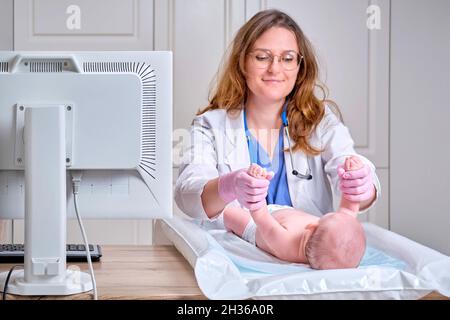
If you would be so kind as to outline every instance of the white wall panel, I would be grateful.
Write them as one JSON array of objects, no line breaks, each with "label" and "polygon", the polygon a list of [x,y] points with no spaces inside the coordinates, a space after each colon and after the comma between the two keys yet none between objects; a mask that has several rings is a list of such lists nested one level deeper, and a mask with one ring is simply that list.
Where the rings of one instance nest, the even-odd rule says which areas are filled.
[{"label": "white wall panel", "polygon": [[380,180],[380,183],[382,187],[381,197],[377,201],[374,207],[359,216],[360,221],[370,222],[386,229],[390,229],[389,212],[389,169],[378,169],[377,174]]},{"label": "white wall panel", "polygon": [[1,0],[0,3],[0,50],[13,50],[13,0]]},{"label": "white wall panel", "polygon": [[391,144],[390,148],[391,160],[391,229],[396,232],[442,252],[450,256],[450,173],[448,169],[450,161],[450,93],[449,86],[450,64],[449,60],[450,54],[450,0],[437,0],[430,2],[419,0],[393,0],[392,4],[391,119]]},{"label": "white wall panel", "polygon": [[[16,50],[153,50],[153,0],[57,0],[15,0],[14,5],[14,38]],[[79,11],[70,10],[71,6],[77,6]],[[73,21],[80,21],[79,25]]]},{"label": "white wall panel", "polygon": [[[0,3],[0,50],[13,50],[13,0],[2,0]],[[0,220],[0,242],[3,242],[7,243],[11,241],[11,221],[5,220]]]},{"label": "white wall panel", "polygon": [[171,48],[174,54],[174,128],[188,128],[196,111],[200,108],[207,105],[210,83],[216,73],[226,47],[226,28],[225,1],[189,0],[175,0],[173,7],[173,23],[171,39],[172,39]]}]

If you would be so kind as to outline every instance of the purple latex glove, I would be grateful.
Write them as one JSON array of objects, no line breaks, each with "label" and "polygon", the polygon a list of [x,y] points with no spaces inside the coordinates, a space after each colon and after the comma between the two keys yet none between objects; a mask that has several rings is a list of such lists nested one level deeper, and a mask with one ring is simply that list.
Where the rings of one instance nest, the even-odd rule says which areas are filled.
[{"label": "purple latex glove", "polygon": [[357,202],[361,202],[366,201],[372,198],[376,191],[373,181],[371,169],[365,164],[363,167],[357,170],[345,171],[343,165],[338,165],[338,175],[340,179],[339,187],[342,193],[344,198],[350,201]]},{"label": "purple latex glove", "polygon": [[237,199],[239,203],[249,210],[256,210],[262,207],[266,202],[265,198],[266,198],[269,185],[273,175],[272,173],[265,179],[256,178],[251,176],[247,173],[247,169],[241,169],[221,176],[219,177],[218,186],[219,197],[227,203]]}]

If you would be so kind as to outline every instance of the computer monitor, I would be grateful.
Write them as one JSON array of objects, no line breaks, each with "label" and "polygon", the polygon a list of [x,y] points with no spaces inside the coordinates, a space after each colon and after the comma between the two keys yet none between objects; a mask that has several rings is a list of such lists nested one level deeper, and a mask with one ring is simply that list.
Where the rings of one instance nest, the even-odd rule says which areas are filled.
[{"label": "computer monitor", "polygon": [[66,268],[65,254],[66,232],[66,217],[74,217],[71,176],[75,172],[82,175],[79,196],[82,216],[90,218],[168,218],[172,216],[172,54],[168,52],[0,52],[0,219],[25,218],[25,250],[24,271],[11,282],[9,292],[19,294],[70,294],[90,290],[90,277],[85,274],[74,278]]}]

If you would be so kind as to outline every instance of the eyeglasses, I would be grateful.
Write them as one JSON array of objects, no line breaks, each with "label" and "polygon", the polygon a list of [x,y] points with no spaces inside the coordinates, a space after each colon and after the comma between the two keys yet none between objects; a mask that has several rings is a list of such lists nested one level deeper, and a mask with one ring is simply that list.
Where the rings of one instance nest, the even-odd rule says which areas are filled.
[{"label": "eyeglasses", "polygon": [[275,57],[278,57],[278,61],[282,66],[287,71],[296,69],[299,65],[303,58],[300,54],[294,51],[288,51],[284,52],[280,55],[273,55],[270,51],[258,49],[248,53],[252,57],[252,61],[256,68],[265,69],[272,65]]}]

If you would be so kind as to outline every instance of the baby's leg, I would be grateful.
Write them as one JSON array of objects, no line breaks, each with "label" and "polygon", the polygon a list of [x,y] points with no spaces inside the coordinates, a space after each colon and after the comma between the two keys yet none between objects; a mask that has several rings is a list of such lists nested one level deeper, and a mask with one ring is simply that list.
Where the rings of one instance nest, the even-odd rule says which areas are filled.
[{"label": "baby's leg", "polygon": [[[356,217],[359,211],[359,202],[356,202],[350,201],[346,199],[342,196],[340,206],[338,210],[338,212],[343,212],[351,215],[355,217]],[[356,156],[352,156],[345,159],[344,168],[346,171],[357,170],[363,167],[363,162]]]},{"label": "baby's leg", "polygon": [[[257,237],[257,246],[265,250],[270,252],[275,255],[274,253],[279,251],[279,246],[286,238],[287,230],[280,225],[280,224],[269,212],[266,204],[261,207],[261,208],[256,210],[250,211],[252,217],[258,229],[258,234],[262,237]],[[256,164],[252,164],[248,171],[249,175],[258,178],[265,179],[268,173],[262,168]],[[269,246],[271,250],[267,250]]]},{"label": "baby's leg", "polygon": [[231,208],[226,208],[223,213],[224,224],[226,229],[234,233],[240,237],[242,236],[246,227],[251,220],[250,213],[243,209],[238,207],[233,207]]},{"label": "baby's leg", "polygon": [[[249,212],[241,208],[235,207],[230,208],[226,208],[223,213],[224,224],[226,229],[232,232],[241,237],[242,237],[245,230],[252,218]],[[267,172],[262,168],[256,164],[252,164],[248,169],[248,173],[253,176],[261,179],[266,178]],[[267,206],[264,206],[266,211],[267,211]]]}]

